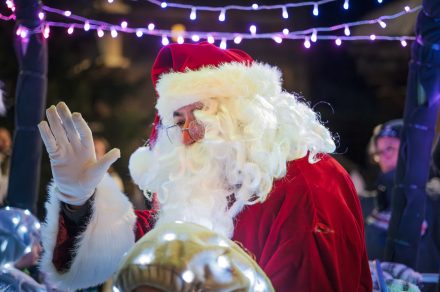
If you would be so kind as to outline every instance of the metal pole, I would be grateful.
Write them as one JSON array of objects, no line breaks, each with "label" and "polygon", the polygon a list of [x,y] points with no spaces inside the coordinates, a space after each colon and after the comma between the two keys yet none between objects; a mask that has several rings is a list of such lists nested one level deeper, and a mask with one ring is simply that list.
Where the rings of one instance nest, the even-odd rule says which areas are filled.
[{"label": "metal pole", "polygon": [[38,195],[42,146],[36,123],[42,120],[46,102],[47,76],[47,50],[46,41],[40,30],[42,23],[38,16],[41,6],[38,0],[15,0],[16,29],[21,28],[29,32],[16,36],[15,43],[16,54],[19,62],[19,72],[16,93],[14,141],[12,151],[8,192],[7,199],[11,206],[22,208],[35,212]]}]

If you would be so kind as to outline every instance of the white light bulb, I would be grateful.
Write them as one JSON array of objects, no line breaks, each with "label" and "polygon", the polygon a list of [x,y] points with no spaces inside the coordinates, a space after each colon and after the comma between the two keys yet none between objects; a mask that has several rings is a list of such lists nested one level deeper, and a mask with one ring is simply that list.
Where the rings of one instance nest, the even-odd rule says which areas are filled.
[{"label": "white light bulb", "polygon": [[401,40],[401,43],[402,47],[406,47],[407,45],[407,44],[406,40]]},{"label": "white light bulb", "polygon": [[113,0],[107,0],[109,4],[113,3],[115,1]]},{"label": "white light bulb", "polygon": [[285,30],[284,28],[282,32],[284,35],[288,35],[289,33],[289,29],[285,28]]},{"label": "white light bulb", "polygon": [[251,25],[249,29],[249,30],[251,33],[251,34],[255,35],[257,30],[257,27],[255,25]]},{"label": "white light bulb", "polygon": [[226,13],[225,9],[222,9],[219,15],[218,20],[222,22],[225,21],[225,13]]},{"label": "white light bulb", "polygon": [[139,28],[136,32],[136,36],[138,37],[142,37],[143,35],[143,33]]},{"label": "white light bulb", "polygon": [[221,41],[220,46],[221,49],[226,49],[227,47],[226,43],[226,39],[223,38]]},{"label": "white light bulb", "polygon": [[192,39],[194,42],[198,42],[200,39],[201,38],[197,35],[193,35],[192,38]]},{"label": "white light bulb", "polygon": [[148,26],[148,30],[152,31],[153,29],[154,31],[155,27],[154,23],[149,23]]},{"label": "white light bulb", "polygon": [[234,43],[236,44],[240,44],[242,40],[242,37],[240,36],[236,36],[234,39]]},{"label": "white light bulb", "polygon": [[191,10],[190,17],[191,20],[195,20],[197,17],[196,13],[196,9],[194,6]]},{"label": "white light bulb", "polygon": [[306,38],[304,42],[304,47],[308,49],[312,46],[311,45],[309,38]]},{"label": "white light bulb", "polygon": [[373,33],[371,36],[370,34],[370,39],[373,40],[377,39],[376,38],[376,37]]},{"label": "white light bulb", "polygon": [[24,28],[22,28],[20,32],[20,37],[23,38],[27,38],[28,34],[28,30]]},{"label": "white light bulb", "polygon": [[349,2],[350,1],[346,0],[345,1],[343,5],[343,8],[346,10],[350,9],[349,8]]},{"label": "white light bulb", "polygon": [[284,19],[288,19],[289,15],[286,7],[284,5],[282,8],[282,16]]},{"label": "white light bulb", "polygon": [[162,36],[162,45],[166,46],[167,45],[169,44],[169,41],[167,37],[166,36]]},{"label": "white light bulb", "polygon": [[184,37],[182,36],[178,36],[177,39],[177,43],[179,44],[183,44],[184,42]]},{"label": "white light bulb", "polygon": [[72,26],[70,26],[67,31],[67,32],[70,36],[74,31],[74,27]]},{"label": "white light bulb", "polygon": [[316,42],[317,40],[317,33],[316,29],[314,29],[311,36],[311,40],[312,42]]},{"label": "white light bulb", "polygon": [[65,16],[70,17],[72,13],[70,12],[72,11],[65,11],[64,14]]},{"label": "white light bulb", "polygon": [[90,24],[87,20],[84,24],[84,29],[85,31],[89,31],[90,29]]},{"label": "white light bulb", "polygon": [[111,34],[112,38],[116,38],[118,35],[118,31],[117,33],[116,29],[112,28],[111,30]]},{"label": "white light bulb", "polygon": [[161,5],[162,8],[166,8],[167,7],[167,3],[166,2],[162,2]]},{"label": "white light bulb", "polygon": [[377,1],[380,5],[383,1],[384,0],[377,0]]},{"label": "white light bulb", "polygon": [[11,9],[15,6],[14,5],[13,1],[9,0],[8,0],[5,2],[8,8]]},{"label": "white light bulb", "polygon": [[275,42],[279,44],[282,43],[282,38],[279,36],[274,36],[273,39]]},{"label": "white light bulb", "polygon": [[350,36],[351,32],[350,33],[350,28],[347,26],[346,25],[344,29],[344,33],[346,36]]},{"label": "white light bulb", "polygon": [[100,38],[104,36],[104,32],[100,27],[98,30],[97,28],[97,34],[99,38],[100,36]]},{"label": "white light bulb", "polygon": [[255,11],[256,10],[259,8],[259,5],[255,3],[253,5],[252,3],[252,7]]},{"label": "white light bulb", "polygon": [[339,46],[343,43],[342,42],[340,38],[337,38],[335,41],[336,45]]},{"label": "white light bulb", "polygon": [[380,20],[378,20],[379,25],[383,28],[386,28],[387,26],[387,25],[384,21]]},{"label": "white light bulb", "polygon": [[43,31],[43,34],[44,38],[47,38],[45,39],[49,38],[50,32],[50,27],[47,25],[46,25]]},{"label": "white light bulb", "polygon": [[127,28],[128,24],[127,21],[122,21],[121,24],[121,26],[123,29]]},{"label": "white light bulb", "polygon": [[405,6],[404,9],[407,13],[408,12],[411,10],[409,6]]},{"label": "white light bulb", "polygon": [[38,15],[39,19],[42,20],[45,18],[45,14],[43,12],[39,12]]},{"label": "white light bulb", "polygon": [[315,3],[314,5],[313,14],[314,16],[318,16],[319,14],[318,4]]},{"label": "white light bulb", "polygon": [[215,41],[214,37],[210,35],[208,35],[207,39],[208,43],[213,44]]}]

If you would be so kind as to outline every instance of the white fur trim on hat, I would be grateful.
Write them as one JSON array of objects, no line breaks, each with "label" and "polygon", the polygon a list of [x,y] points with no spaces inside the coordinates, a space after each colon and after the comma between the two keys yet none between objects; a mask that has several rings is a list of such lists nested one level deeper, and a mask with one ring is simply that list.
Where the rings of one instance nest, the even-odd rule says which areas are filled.
[{"label": "white fur trim on hat", "polygon": [[74,290],[94,286],[107,280],[118,268],[124,254],[134,245],[135,239],[133,231],[136,219],[132,205],[124,194],[120,192],[110,176],[106,175],[96,190],[92,215],[85,231],[77,238],[75,246],[75,256],[68,271],[60,273],[52,263],[53,253],[56,243],[59,226],[59,216],[61,204],[58,198],[56,185],[52,184],[49,189],[49,199],[46,204],[47,218],[42,230],[42,239],[45,252],[41,260],[41,268],[47,275],[52,283],[58,288]]},{"label": "white fur trim on hat", "polygon": [[250,65],[235,62],[233,63],[225,63],[217,67],[209,66],[194,71],[190,70],[183,72],[173,72],[161,75],[157,83],[156,88],[159,96],[156,108],[159,114],[163,119],[168,120],[172,119],[173,112],[183,106],[199,101],[203,101],[212,97],[239,98],[253,98],[257,95],[266,96],[278,95],[281,91],[281,73],[278,68],[265,64],[255,62]]}]

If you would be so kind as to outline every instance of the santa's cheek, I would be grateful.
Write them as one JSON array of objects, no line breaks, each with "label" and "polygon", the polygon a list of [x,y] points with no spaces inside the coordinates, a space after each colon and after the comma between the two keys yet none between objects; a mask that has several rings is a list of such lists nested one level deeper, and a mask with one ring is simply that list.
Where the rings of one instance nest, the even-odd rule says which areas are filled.
[{"label": "santa's cheek", "polygon": [[198,141],[204,138],[205,130],[204,125],[196,121],[193,121],[192,124],[189,129],[189,134],[191,138],[195,141]]}]

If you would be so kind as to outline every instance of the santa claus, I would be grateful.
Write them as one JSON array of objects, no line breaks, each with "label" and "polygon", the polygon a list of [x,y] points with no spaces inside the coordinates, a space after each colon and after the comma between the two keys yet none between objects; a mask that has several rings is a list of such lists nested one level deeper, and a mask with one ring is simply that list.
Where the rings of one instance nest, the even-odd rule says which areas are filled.
[{"label": "santa claus", "polygon": [[147,195],[156,194],[159,209],[150,211],[134,211],[127,199],[106,175],[106,170],[119,156],[119,150],[113,149],[97,162],[94,154],[92,134],[79,113],[71,113],[63,102],[46,110],[48,121],[38,125],[51,161],[54,182],[50,187],[43,241],[45,252],[41,267],[61,286],[75,289],[88,287],[103,282],[115,272],[123,256],[139,238],[153,227],[179,220],[199,224],[234,240],[253,256],[271,280],[276,291],[371,291],[371,280],[365,248],[362,217],[356,193],[347,173],[328,154],[336,149],[331,135],[308,105],[281,89],[281,72],[277,68],[255,61],[246,53],[235,49],[223,50],[209,43],[168,45],[159,52],[152,70],[152,79],[158,95],[156,120],[149,144],[136,150],[131,157],[129,167],[133,179]]}]

